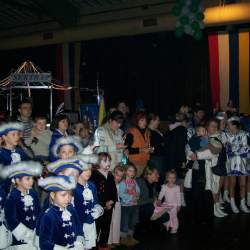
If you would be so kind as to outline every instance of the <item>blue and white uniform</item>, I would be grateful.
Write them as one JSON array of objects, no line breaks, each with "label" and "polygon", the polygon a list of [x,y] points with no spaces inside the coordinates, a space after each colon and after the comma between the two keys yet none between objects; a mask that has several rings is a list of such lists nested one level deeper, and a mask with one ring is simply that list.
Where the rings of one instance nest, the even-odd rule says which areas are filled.
[{"label": "blue and white uniform", "polygon": [[[43,214],[39,223],[39,248],[42,250],[63,250],[65,249],[80,250],[84,249],[84,241],[82,227],[77,213],[73,206],[69,205],[65,208],[60,207],[55,204],[51,204],[50,208]],[[73,177],[61,176],[56,176],[52,177],[48,177],[44,179],[40,179],[38,183],[44,189],[51,192],[63,191],[67,191],[72,190],[76,187],[76,182]]]},{"label": "blue and white uniform", "polygon": [[4,209],[7,225],[13,236],[13,241],[12,246],[18,246],[22,247],[26,249],[37,249],[33,244],[35,233],[36,224],[38,217],[40,213],[40,208],[38,196],[33,190],[29,190],[27,194],[23,194],[16,188],[14,188],[7,197]]},{"label": "blue and white uniform", "polygon": [[[40,208],[38,195],[32,189],[28,190],[24,193],[19,190],[17,185],[17,187],[13,188],[7,197],[4,206],[4,210],[7,227],[11,231],[13,236],[12,249],[25,249],[30,250],[37,249],[34,245],[35,233],[35,229],[38,217],[40,213]],[[39,163],[30,161],[25,163],[25,161],[10,165],[0,169],[0,174],[2,178],[8,178],[14,181],[19,178],[22,178],[26,176],[40,176],[42,172],[42,165]]]},{"label": "blue and white uniform", "polygon": [[11,232],[7,229],[6,224],[5,216],[4,211],[4,207],[6,199],[6,195],[4,191],[0,188],[0,249],[4,249],[10,246],[12,242],[12,237]]},{"label": "blue and white uniform", "polygon": [[96,187],[93,183],[89,181],[84,185],[82,185],[78,183],[75,190],[74,191],[74,205],[79,217],[83,230],[85,242],[86,249],[90,249],[96,246],[96,241],[97,237],[96,230],[95,220],[100,217],[103,213],[103,209],[97,202],[97,192]]},{"label": "blue and white uniform", "polygon": [[227,158],[227,164],[226,162],[228,176],[246,176],[250,175],[250,170],[247,161],[249,150],[247,134],[245,131],[241,130],[234,134],[228,131],[223,135],[224,142],[226,146]]},{"label": "blue and white uniform", "polygon": [[81,224],[80,224],[78,216],[75,210],[71,205],[66,208],[62,209],[52,204],[51,206],[44,214],[41,219],[40,228],[39,241],[39,245],[41,250],[49,250],[64,249],[59,247],[72,248],[74,249],[76,240],[78,236],[83,236],[82,229]]}]

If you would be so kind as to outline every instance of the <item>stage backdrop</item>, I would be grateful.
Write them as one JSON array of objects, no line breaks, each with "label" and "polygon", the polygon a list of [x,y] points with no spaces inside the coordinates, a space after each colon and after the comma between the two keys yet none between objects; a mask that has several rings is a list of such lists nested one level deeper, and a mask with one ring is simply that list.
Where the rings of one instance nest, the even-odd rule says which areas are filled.
[{"label": "stage backdrop", "polygon": [[[0,75],[3,79],[9,72],[23,61],[28,59],[33,61],[45,71],[51,71],[53,76],[67,84],[77,87],[95,89],[96,85],[97,75],[99,75],[100,86],[104,89],[106,106],[114,105],[118,100],[125,99],[131,104],[132,111],[138,100],[142,100],[146,107],[149,111],[158,112],[164,119],[168,114],[172,114],[177,111],[180,105],[185,103],[191,105],[198,101],[209,108],[211,103],[209,71],[209,59],[208,40],[205,33],[203,41],[196,41],[192,38],[187,36],[180,39],[176,38],[173,32],[163,32],[158,33],[126,37],[110,38],[97,40],[30,48],[10,51],[0,51]],[[71,101],[76,99],[76,95],[81,95],[81,103],[93,103],[97,100],[93,92],[78,91],[72,91],[71,100],[67,100],[67,105],[74,107]],[[44,97],[43,93],[39,93],[35,100],[35,108],[38,113],[43,112],[48,100]],[[55,110],[60,103],[60,98],[55,98]],[[2,104],[0,109],[4,109],[4,104]]]},{"label": "stage backdrop", "polygon": [[210,82],[212,99],[212,103],[214,106],[218,103],[223,108],[225,108],[229,100],[232,100],[235,106],[239,107],[239,111],[243,113],[250,113],[249,90],[249,31],[237,31],[233,32],[222,32],[210,34],[208,38],[209,42],[210,71]]},{"label": "stage backdrop", "polygon": [[[187,36],[180,39],[176,38],[173,32],[158,33],[126,37],[103,39],[92,41],[86,41],[82,42],[82,49],[81,74],[80,85],[91,88],[95,87],[96,80],[98,72],[101,87],[104,88],[105,92],[107,107],[116,103],[119,99],[124,99],[131,103],[133,109],[136,104],[136,100],[142,100],[149,111],[158,112],[164,117],[177,111],[180,105],[185,103],[192,105],[197,101],[201,102],[205,106],[209,108],[211,104],[209,69],[209,58],[208,41],[206,33],[202,41],[196,41],[192,38]],[[82,92],[83,99],[85,100],[89,97]]]}]

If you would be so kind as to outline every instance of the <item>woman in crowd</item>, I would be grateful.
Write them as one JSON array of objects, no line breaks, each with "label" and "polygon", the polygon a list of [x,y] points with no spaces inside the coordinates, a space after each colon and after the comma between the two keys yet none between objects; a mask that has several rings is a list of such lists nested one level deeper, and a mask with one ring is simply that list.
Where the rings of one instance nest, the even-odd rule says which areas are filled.
[{"label": "woman in crowd", "polygon": [[96,149],[97,153],[104,152],[109,153],[111,156],[112,160],[111,165],[111,169],[109,170],[113,171],[116,165],[118,165],[121,161],[123,154],[123,152],[126,147],[123,142],[123,132],[120,128],[123,122],[123,114],[119,111],[115,111],[110,114],[108,122],[103,125],[96,130],[95,133],[94,145],[98,145]]},{"label": "woman in crowd", "polygon": [[125,140],[125,145],[129,146],[128,147],[129,157],[129,161],[136,166],[137,170],[137,176],[141,176],[141,175],[146,167],[150,158],[150,153],[154,152],[153,151],[152,148],[150,144],[150,132],[148,128],[147,127],[147,118],[145,113],[141,111],[135,113],[133,121],[134,121],[134,127],[129,129]]},{"label": "woman in crowd", "polygon": [[69,127],[70,122],[67,116],[63,114],[59,115],[58,115],[53,122],[53,124],[51,128],[53,132],[52,134],[51,141],[49,146],[50,156],[50,161],[54,161],[58,159],[56,158],[55,158],[52,151],[53,147],[56,143],[56,142],[59,138],[68,136],[68,132],[67,131]]},{"label": "woman in crowd", "polygon": [[241,200],[240,205],[240,209],[245,213],[250,213],[249,209],[247,208],[245,199],[246,193],[246,178],[249,174],[249,167],[247,164],[247,157],[249,149],[246,132],[241,130],[239,117],[234,116],[228,119],[228,130],[225,134],[225,141],[227,153],[227,172],[229,177],[230,183],[230,200],[231,208],[234,213],[239,213],[239,210],[235,202],[235,196],[236,178],[239,177],[240,189],[240,196]]},{"label": "woman in crowd", "polygon": [[158,229],[161,224],[168,222],[169,218],[169,217],[168,213],[164,213],[160,214],[156,217],[154,216],[153,218],[155,207],[155,202],[158,198],[158,194],[156,190],[156,185],[159,179],[159,174],[156,168],[148,167],[147,166],[144,170],[142,177],[138,178],[137,181],[140,191],[140,195],[138,204],[139,206],[139,225],[134,236],[138,238],[143,237],[143,232],[147,232],[151,231],[152,225],[156,225]]},{"label": "woman in crowd", "polygon": [[148,120],[149,124],[148,127],[150,131],[150,144],[151,146],[154,150],[151,155],[150,160],[148,164],[156,167],[161,177],[162,176],[163,177],[166,171],[166,167],[165,160],[164,155],[165,157],[165,148],[164,137],[160,130],[159,129],[160,121],[160,117],[157,115],[152,113],[148,115]]}]

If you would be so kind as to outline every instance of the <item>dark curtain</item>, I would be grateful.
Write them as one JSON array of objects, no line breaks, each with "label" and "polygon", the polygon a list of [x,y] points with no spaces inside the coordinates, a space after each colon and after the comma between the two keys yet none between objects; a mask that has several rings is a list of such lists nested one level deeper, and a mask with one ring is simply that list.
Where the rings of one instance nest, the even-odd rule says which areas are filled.
[{"label": "dark curtain", "polygon": [[[113,105],[119,100],[123,99],[127,100],[133,111],[136,100],[142,99],[149,111],[158,113],[164,118],[168,115],[176,112],[181,104],[187,104],[192,105],[197,101],[201,102],[205,107],[210,108],[209,68],[208,47],[206,34],[204,34],[204,40],[197,42],[192,38],[187,36],[181,39],[176,38],[173,32],[163,32],[143,35],[124,37],[102,39],[82,42],[81,67],[80,84],[81,88],[86,88],[95,89],[96,85],[97,73],[99,73],[100,86],[105,90],[105,98],[108,106]],[[56,76],[56,45],[46,46],[0,52],[0,75],[1,79],[9,74],[11,69],[15,69],[25,60],[32,60],[45,71],[51,71],[54,76]],[[35,109],[37,113],[44,113],[48,111],[49,103],[49,95],[40,91],[34,95]],[[82,101],[84,103],[96,101],[94,94],[90,92],[81,91]],[[4,110],[5,102],[1,95],[0,100],[0,110]],[[54,102],[54,110],[59,103]]]},{"label": "dark curtain", "polygon": [[208,109],[210,105],[209,65],[207,36],[203,40],[198,42],[190,37],[185,37],[181,39],[177,39],[173,32],[165,32],[151,34],[125,37],[104,39],[84,42],[82,49],[83,53],[82,82],[82,86],[95,87],[96,75],[99,72],[101,87],[104,88],[106,100],[110,106],[120,99],[126,99],[133,107],[136,99],[142,99],[149,111],[157,112],[164,117],[168,114],[172,114],[177,111],[180,105],[185,103],[191,105],[198,101]]}]

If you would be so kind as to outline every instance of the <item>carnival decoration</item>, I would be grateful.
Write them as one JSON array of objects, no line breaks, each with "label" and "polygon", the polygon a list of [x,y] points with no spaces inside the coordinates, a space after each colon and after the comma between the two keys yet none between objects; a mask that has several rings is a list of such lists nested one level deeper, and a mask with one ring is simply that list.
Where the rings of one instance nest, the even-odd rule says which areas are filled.
[{"label": "carnival decoration", "polygon": [[201,0],[178,0],[172,10],[172,14],[177,17],[176,28],[175,32],[176,36],[180,38],[181,37],[185,34],[192,36],[197,40],[201,40],[202,38],[202,31],[205,27],[203,22],[204,18],[204,8]]},{"label": "carnival decoration", "polygon": [[43,71],[31,61],[24,61],[21,65],[16,71],[12,73],[8,76],[0,81],[0,89],[6,93],[7,99],[7,109],[12,117],[13,109],[12,105],[13,97],[13,91],[16,89],[21,90],[23,89],[28,91],[28,97],[31,98],[31,90],[38,89],[50,90],[50,120],[52,120],[53,112],[53,90],[60,91],[67,91],[73,88],[69,86],[63,85],[57,80],[52,77],[51,73],[45,72]]}]

